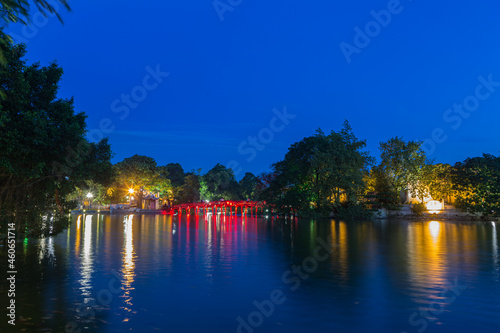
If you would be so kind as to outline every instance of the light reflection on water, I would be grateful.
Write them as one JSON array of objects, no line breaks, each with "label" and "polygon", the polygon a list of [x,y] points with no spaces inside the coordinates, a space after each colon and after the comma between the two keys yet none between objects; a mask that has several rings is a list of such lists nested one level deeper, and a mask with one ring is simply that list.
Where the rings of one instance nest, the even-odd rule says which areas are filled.
[{"label": "light reflection on water", "polygon": [[492,231],[492,255],[494,276],[496,281],[499,282],[500,269],[499,264],[498,244],[497,235],[496,224],[495,222],[491,222],[493,230]]},{"label": "light reflection on water", "polygon": [[[124,295],[122,296],[124,299],[124,303],[122,309],[127,312],[133,312],[133,308],[131,292],[134,290],[133,284],[135,276],[134,267],[135,267],[134,263],[135,255],[133,241],[133,227],[134,215],[129,215],[124,217],[123,221],[124,229],[124,242],[122,254],[123,262],[122,270]],[[123,320],[128,322],[129,318],[128,317]]]},{"label": "light reflection on water", "polygon": [[83,239],[83,249],[80,258],[80,278],[79,282],[81,286],[80,288],[81,294],[84,298],[84,304],[92,299],[92,276],[94,272],[94,250],[92,246],[92,225],[93,215],[86,215],[83,230],[84,234]]},{"label": "light reflection on water", "polygon": [[[419,328],[410,325],[408,319],[415,311],[425,311],[431,303],[441,306],[444,314],[429,317],[429,333],[438,328],[440,332],[455,332],[467,329],[500,327],[500,300],[498,236],[496,223],[391,221],[358,222],[299,220],[278,221],[218,214],[189,214],[176,217],[161,215],[76,215],[71,229],[56,237],[25,244],[20,250],[28,264],[32,256],[43,269],[22,268],[30,277],[19,281],[19,304],[36,302],[31,295],[41,289],[39,303],[26,315],[40,327],[61,328],[70,320],[76,320],[72,315],[77,304],[93,301],[99,305],[99,294],[108,287],[113,270],[119,271],[119,291],[105,310],[96,310],[91,331],[113,332],[118,331],[202,331],[236,332],[237,316],[243,317],[256,310],[253,302],[268,299],[270,292],[278,288],[284,291],[287,299],[254,333],[281,331],[293,332],[316,331],[365,332],[417,332]],[[322,240],[330,252],[329,257],[304,279],[296,291],[282,279],[283,273],[312,256],[319,243],[318,239]],[[467,288],[452,304],[441,292],[457,280]],[[64,318],[50,325],[42,319],[54,316],[50,311],[56,311]]]}]

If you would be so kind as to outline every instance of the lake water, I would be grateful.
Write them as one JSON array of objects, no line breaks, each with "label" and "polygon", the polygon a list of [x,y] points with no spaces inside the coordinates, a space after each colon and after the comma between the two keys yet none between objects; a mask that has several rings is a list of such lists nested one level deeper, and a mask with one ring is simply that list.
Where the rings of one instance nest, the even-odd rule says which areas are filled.
[{"label": "lake water", "polygon": [[[56,237],[38,241],[26,241],[17,244],[18,271],[16,288],[17,322],[15,329],[9,326],[4,314],[0,327],[1,331],[86,332],[394,332],[498,332],[500,328],[500,290],[499,225],[491,222],[384,221],[348,222],[328,220],[268,220],[256,217],[137,215],[82,215],[74,218],[71,228]],[[6,246],[0,248],[1,270],[7,272]],[[6,281],[2,279],[2,308],[7,306]]]}]

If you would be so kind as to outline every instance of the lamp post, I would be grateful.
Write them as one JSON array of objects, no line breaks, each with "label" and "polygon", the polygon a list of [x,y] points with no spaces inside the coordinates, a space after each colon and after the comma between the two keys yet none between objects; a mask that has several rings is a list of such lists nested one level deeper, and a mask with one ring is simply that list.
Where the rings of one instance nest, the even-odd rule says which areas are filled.
[{"label": "lamp post", "polygon": [[87,197],[89,201],[89,209],[91,209],[91,201],[93,197],[93,194],[89,192],[87,195]]},{"label": "lamp post", "polygon": [[129,194],[129,204],[131,207],[132,201],[132,196],[134,192],[134,189],[131,188],[128,190]]}]

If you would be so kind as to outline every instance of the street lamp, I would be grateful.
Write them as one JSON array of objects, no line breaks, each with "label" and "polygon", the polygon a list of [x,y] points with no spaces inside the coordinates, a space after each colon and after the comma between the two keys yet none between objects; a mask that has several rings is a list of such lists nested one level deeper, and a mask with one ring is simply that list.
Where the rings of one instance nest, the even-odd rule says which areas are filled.
[{"label": "street lamp", "polygon": [[134,189],[132,188],[131,187],[128,191],[130,195],[129,196],[129,204],[131,207],[132,201],[132,196],[134,192]]},{"label": "street lamp", "polygon": [[91,209],[91,201],[93,197],[93,194],[89,192],[87,195],[87,197],[89,201],[89,209]]}]

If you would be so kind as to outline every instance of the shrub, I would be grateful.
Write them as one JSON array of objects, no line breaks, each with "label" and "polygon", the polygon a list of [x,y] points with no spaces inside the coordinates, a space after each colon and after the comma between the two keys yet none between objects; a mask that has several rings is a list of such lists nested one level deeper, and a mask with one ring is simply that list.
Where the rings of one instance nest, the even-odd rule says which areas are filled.
[{"label": "shrub", "polygon": [[367,219],[373,217],[373,211],[364,203],[358,203],[346,202],[341,205],[338,210],[336,215],[343,219]]},{"label": "shrub", "polygon": [[412,213],[418,216],[422,215],[423,212],[427,211],[427,209],[424,203],[416,203],[418,204],[413,204],[411,207]]}]

